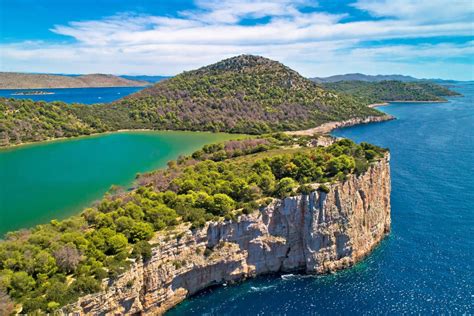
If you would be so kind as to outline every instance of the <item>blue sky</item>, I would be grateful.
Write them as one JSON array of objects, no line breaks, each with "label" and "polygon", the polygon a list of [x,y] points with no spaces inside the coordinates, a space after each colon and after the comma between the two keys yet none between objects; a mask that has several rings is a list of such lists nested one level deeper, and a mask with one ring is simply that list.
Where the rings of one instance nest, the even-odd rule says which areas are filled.
[{"label": "blue sky", "polygon": [[281,61],[306,76],[326,76],[336,74],[358,72],[370,74],[386,74],[399,73],[422,77],[468,80],[474,80],[474,0],[353,0],[349,1],[323,0],[318,1],[302,0],[239,0],[221,1],[217,0],[173,1],[149,0],[61,0],[0,0],[0,71],[11,71],[62,73],[94,73],[172,75],[242,53],[257,54]]}]

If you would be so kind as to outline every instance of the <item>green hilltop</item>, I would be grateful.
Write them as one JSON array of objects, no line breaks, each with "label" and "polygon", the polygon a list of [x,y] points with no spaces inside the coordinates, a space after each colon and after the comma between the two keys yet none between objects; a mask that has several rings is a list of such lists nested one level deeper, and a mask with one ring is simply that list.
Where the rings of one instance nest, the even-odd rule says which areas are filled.
[{"label": "green hilltop", "polygon": [[[281,63],[262,57],[247,55],[240,55],[196,70],[185,72],[102,108],[104,112],[100,117],[103,122],[114,129],[130,128],[170,129],[216,131],[236,133],[259,134],[268,132],[311,128],[326,122],[354,117],[364,117],[370,115],[382,115],[378,111],[369,109],[362,103],[349,96],[340,96],[326,91]],[[115,113],[121,112],[129,115],[109,115],[113,107]],[[97,114],[97,108],[85,108]]]}]

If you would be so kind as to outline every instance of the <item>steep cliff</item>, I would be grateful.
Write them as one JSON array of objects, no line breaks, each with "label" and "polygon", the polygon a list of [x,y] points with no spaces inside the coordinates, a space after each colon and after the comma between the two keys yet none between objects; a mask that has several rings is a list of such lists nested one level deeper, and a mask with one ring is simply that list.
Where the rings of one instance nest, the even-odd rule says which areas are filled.
[{"label": "steep cliff", "polygon": [[242,280],[259,274],[299,270],[308,273],[326,273],[351,266],[368,254],[390,232],[390,180],[389,157],[388,152],[385,158],[375,163],[363,175],[350,175],[347,180],[330,185],[328,193],[316,190],[307,195],[294,196],[281,200],[275,199],[266,207],[249,215],[241,215],[238,221],[210,222],[204,228],[191,232],[183,227],[172,234],[161,233],[152,241],[155,245],[151,259],[146,262],[135,262],[130,270],[108,285],[103,292],[83,297],[75,304],[66,307],[63,311],[81,314],[130,314],[139,312],[161,314],[187,297],[211,285]]}]

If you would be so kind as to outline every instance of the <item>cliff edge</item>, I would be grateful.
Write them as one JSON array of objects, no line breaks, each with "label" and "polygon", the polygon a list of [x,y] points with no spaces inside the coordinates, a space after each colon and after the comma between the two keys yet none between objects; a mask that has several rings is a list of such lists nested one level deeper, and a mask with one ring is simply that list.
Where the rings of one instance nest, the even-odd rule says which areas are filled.
[{"label": "cliff edge", "polygon": [[331,184],[327,193],[316,189],[317,185],[313,185],[314,190],[308,194],[273,200],[269,205],[251,214],[240,216],[237,221],[209,222],[204,228],[191,231],[187,229],[176,230],[174,235],[159,233],[151,242],[154,246],[151,259],[144,262],[137,260],[129,270],[114,281],[107,284],[105,291],[80,298],[78,302],[62,309],[64,313],[72,312],[76,315],[108,315],[141,313],[152,314],[162,314],[189,296],[211,285],[239,281],[262,274],[276,272],[301,271],[314,274],[327,273],[351,266],[366,256],[390,232],[390,182],[389,153],[384,158],[371,165],[365,173],[360,175],[352,174],[344,181]]}]

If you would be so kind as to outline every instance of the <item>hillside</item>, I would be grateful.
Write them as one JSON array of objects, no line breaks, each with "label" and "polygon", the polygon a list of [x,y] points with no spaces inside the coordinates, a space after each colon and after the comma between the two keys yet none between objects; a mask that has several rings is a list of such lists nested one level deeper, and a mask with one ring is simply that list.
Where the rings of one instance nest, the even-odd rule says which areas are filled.
[{"label": "hillside", "polygon": [[[113,128],[146,128],[220,131],[257,134],[267,132],[310,128],[326,122],[356,117],[365,117],[371,115],[381,115],[380,112],[370,109],[350,96],[339,96],[334,93],[326,91],[281,63],[257,56],[241,55],[196,70],[183,73],[125,98],[107,107],[125,110],[130,114],[126,117],[115,117],[111,122],[104,113],[101,117],[105,123]],[[93,110],[96,115],[101,111]]]},{"label": "hillside", "polygon": [[351,81],[358,80],[356,81],[376,82],[393,80],[405,82],[411,82],[421,80],[410,76],[394,74],[392,75],[368,75],[360,73],[351,73],[349,74],[337,75],[326,77],[316,77],[309,79],[317,83],[329,83],[343,81]]},{"label": "hillside", "polygon": [[132,80],[112,75],[100,74],[95,74],[75,76],[56,75],[44,74],[12,73],[10,72],[0,72],[0,89],[36,89],[59,88],[77,88],[100,87],[116,87],[139,86],[144,86],[149,85],[149,82],[144,81]]},{"label": "hillside", "polygon": [[34,102],[28,99],[25,100],[0,98],[0,146],[6,146],[28,142],[42,141],[48,139],[63,137],[71,137],[89,134],[98,130],[89,124],[84,122],[69,111],[66,104],[59,102]]},{"label": "hillside", "polygon": [[384,115],[381,112],[367,107],[365,103],[351,96],[327,91],[280,63],[262,57],[243,55],[219,62],[193,71],[185,72],[113,103],[89,105],[35,102],[9,99],[0,99],[1,114],[0,119],[0,144],[4,146],[25,142],[37,141],[64,136],[68,137],[88,133],[130,129],[217,131],[236,133],[259,134],[276,131],[297,130],[313,128],[327,122]]},{"label": "hillside", "polygon": [[326,89],[332,90],[338,93],[347,93],[368,104],[393,101],[446,101],[445,96],[455,96],[460,94],[438,84],[427,82],[412,82],[388,81],[375,82],[353,81],[341,81],[333,83],[325,83],[319,84]]}]

